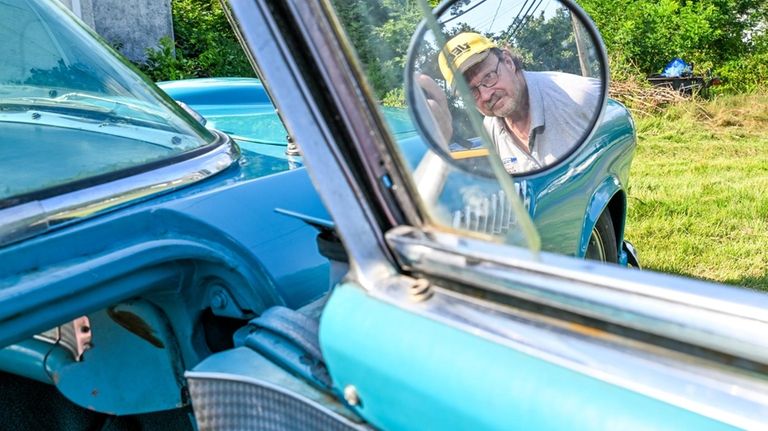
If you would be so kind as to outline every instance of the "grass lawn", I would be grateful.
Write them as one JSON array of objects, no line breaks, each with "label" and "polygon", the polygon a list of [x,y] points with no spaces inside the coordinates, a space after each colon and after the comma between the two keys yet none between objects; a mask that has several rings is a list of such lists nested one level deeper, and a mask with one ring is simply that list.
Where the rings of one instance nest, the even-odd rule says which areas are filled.
[{"label": "grass lawn", "polygon": [[689,102],[670,108],[662,115],[636,118],[639,142],[630,177],[628,218],[625,236],[638,248],[643,268],[744,286],[768,291],[768,95],[725,96],[708,102]]}]

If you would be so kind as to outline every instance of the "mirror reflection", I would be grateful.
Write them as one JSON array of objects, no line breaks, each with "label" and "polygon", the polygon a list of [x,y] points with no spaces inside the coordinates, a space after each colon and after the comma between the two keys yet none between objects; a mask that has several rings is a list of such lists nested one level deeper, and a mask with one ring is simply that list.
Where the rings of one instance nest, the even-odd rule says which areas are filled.
[{"label": "mirror reflection", "polygon": [[[446,160],[464,160],[486,155],[479,138],[485,133],[489,141],[488,148],[500,157],[505,170],[511,174],[523,174],[541,170],[566,158],[586,139],[600,112],[605,96],[602,89],[604,67],[598,59],[596,47],[569,9],[555,2],[534,7],[528,1],[480,2],[459,2],[439,16],[440,34],[427,30],[417,35],[412,50],[413,85],[410,89],[416,122],[425,130],[436,151],[444,153]],[[469,110],[476,110],[481,116],[481,127],[473,127]]]}]

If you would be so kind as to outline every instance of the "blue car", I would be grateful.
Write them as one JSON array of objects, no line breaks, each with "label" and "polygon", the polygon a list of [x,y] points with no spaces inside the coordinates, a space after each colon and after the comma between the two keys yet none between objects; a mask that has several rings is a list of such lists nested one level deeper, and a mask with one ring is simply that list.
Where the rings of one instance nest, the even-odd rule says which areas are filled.
[{"label": "blue car", "polygon": [[[627,111],[607,99],[608,73],[602,41],[584,12],[570,1],[551,2],[538,11],[518,2],[449,1],[432,10],[425,2],[380,2],[376,14],[353,14],[347,2],[231,0],[224,6],[262,80],[167,83],[163,87],[188,106],[180,105],[143,76],[55,1],[3,0],[0,9],[0,135],[0,425],[13,429],[327,430],[332,429],[761,429],[768,420],[768,313],[768,299],[761,293],[606,264],[581,257],[613,258],[599,221],[609,215],[616,246],[622,242],[624,192],[635,137]],[[430,63],[456,28],[481,27],[484,34],[502,35],[521,52],[544,23],[569,32],[552,47],[559,69],[599,84],[588,120],[568,144],[570,150],[540,169],[509,176],[468,100],[478,83],[458,81],[456,89],[441,80]],[[446,140],[436,108],[416,78],[428,73],[446,95],[457,135]],[[369,24],[374,36],[392,27],[392,16],[405,19],[409,48],[399,40],[351,41],[343,26]],[[376,88],[370,59],[400,64],[386,88]],[[384,94],[403,95],[398,107],[381,108]],[[497,84],[483,76],[480,83],[491,93]],[[497,9],[512,17],[490,19]]]},{"label": "blue car", "polygon": [[[540,234],[543,249],[552,252],[639,267],[639,262],[633,246],[624,240],[629,172],[636,145],[634,126],[627,110],[617,102],[609,100],[605,114],[595,135],[585,144],[579,147],[570,164],[553,167],[537,174],[515,177],[515,188]],[[168,95],[192,109],[204,118],[209,128],[222,131],[235,139],[242,148],[278,157],[289,157],[297,167],[302,165],[299,148],[291,141],[259,78],[205,78],[157,83]],[[426,148],[404,109],[381,107],[390,132],[406,149],[406,158],[413,169],[424,159]],[[454,219],[454,227],[477,225],[474,230],[491,228],[479,226],[485,218],[477,215],[479,208],[473,208],[466,215],[467,201],[458,196],[452,214],[459,213]],[[488,152],[475,140],[472,148],[459,147],[456,157],[485,159]],[[445,179],[450,184],[442,185],[456,195],[461,194],[460,178]],[[314,193],[308,189],[300,193]]]}]

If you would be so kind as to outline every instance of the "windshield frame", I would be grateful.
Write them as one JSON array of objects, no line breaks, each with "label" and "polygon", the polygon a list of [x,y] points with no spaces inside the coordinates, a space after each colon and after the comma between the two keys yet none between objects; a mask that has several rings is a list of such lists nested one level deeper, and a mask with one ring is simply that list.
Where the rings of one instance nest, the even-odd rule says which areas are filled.
[{"label": "windshield frame", "polygon": [[[0,196],[0,209],[49,198],[144,173],[200,156],[222,145],[223,140],[189,115],[132,64],[61,4],[32,0],[10,1],[4,8],[19,8],[19,15],[4,15],[6,41],[1,46],[11,59],[0,71],[0,118],[8,139],[3,148],[9,159],[5,160],[9,167],[4,178],[5,187]],[[28,30],[20,34],[13,30],[20,26]]]},{"label": "windshield frame", "polygon": [[232,166],[240,158],[240,149],[230,137],[222,133],[214,132],[216,139],[213,143],[169,158],[100,175],[13,197],[0,202],[0,247],[39,235],[54,229],[149,198],[210,178]]}]

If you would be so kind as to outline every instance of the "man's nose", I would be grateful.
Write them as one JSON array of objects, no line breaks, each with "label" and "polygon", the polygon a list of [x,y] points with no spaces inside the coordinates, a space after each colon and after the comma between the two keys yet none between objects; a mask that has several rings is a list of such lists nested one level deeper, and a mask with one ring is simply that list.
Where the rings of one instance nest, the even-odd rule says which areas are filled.
[{"label": "man's nose", "polygon": [[478,102],[478,103],[482,103],[484,104],[490,100],[494,92],[493,88],[490,88],[483,85],[481,85],[477,87],[479,93]]}]

